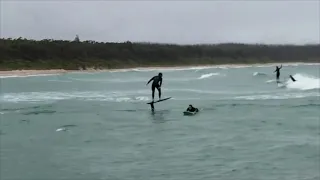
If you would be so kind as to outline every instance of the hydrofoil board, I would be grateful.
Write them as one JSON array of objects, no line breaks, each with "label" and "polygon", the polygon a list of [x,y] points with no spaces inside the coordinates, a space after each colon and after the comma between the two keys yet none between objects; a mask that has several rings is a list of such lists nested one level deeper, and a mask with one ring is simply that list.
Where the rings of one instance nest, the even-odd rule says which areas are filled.
[{"label": "hydrofoil board", "polygon": [[167,97],[169,98],[160,99],[157,101],[153,101],[146,104],[152,104],[156,103],[167,100],[173,98],[171,97]]}]

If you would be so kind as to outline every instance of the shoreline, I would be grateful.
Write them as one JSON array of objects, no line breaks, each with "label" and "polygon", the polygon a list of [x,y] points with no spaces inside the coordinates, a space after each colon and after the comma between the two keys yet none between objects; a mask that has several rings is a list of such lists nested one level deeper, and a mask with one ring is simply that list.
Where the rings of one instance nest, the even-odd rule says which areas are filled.
[{"label": "shoreline", "polygon": [[214,65],[212,64],[204,65],[206,64],[196,65],[190,65],[182,66],[184,65],[178,66],[179,65],[169,66],[147,66],[149,67],[140,66],[129,68],[123,68],[101,69],[97,69],[89,68],[86,70],[69,70],[61,69],[39,70],[18,70],[0,71],[0,77],[15,77],[26,76],[47,75],[53,75],[69,73],[78,72],[84,72],[82,73],[91,72],[115,72],[139,70],[171,70],[171,69],[175,70],[190,68],[196,68],[194,69],[201,68],[231,68],[252,67],[256,67],[254,66],[263,67],[267,67],[274,66],[282,64],[283,66],[302,65],[320,65],[320,63],[295,62],[287,62],[285,63],[265,63],[243,64],[218,64]]}]

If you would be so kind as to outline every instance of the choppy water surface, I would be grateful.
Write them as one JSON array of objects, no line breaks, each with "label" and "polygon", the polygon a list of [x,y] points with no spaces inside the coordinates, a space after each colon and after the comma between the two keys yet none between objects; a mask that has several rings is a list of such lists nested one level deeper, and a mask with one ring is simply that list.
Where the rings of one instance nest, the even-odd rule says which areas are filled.
[{"label": "choppy water surface", "polygon": [[[277,85],[275,81],[274,67],[264,66],[242,67],[209,67],[162,69],[140,69],[93,73],[70,73],[59,75],[1,78],[0,132],[1,158],[0,179],[121,179],[162,180],[167,179],[178,180],[211,179],[228,180],[232,179],[243,180],[273,179],[290,180],[320,180],[320,136],[319,65],[289,65],[283,67],[281,75],[282,85]],[[146,87],[146,82],[159,72],[163,73],[163,97],[172,97],[172,99],[155,104],[156,111],[152,113],[147,103],[151,98],[150,85]],[[182,112],[191,104],[200,109],[200,113],[194,116],[183,116]],[[288,79],[290,74],[298,81],[293,83]]]}]

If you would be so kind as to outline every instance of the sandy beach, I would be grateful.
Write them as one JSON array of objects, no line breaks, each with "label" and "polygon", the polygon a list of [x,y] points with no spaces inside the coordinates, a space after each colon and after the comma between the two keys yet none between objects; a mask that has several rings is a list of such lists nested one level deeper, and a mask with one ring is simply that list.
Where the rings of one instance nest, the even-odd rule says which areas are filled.
[{"label": "sandy beach", "polygon": [[251,66],[261,67],[274,66],[282,64],[283,66],[294,65],[304,64],[309,65],[320,65],[320,63],[308,63],[296,62],[293,62],[289,63],[267,63],[261,64],[263,63],[251,64],[226,64],[214,65],[210,64],[206,65],[199,65],[177,66],[162,66],[140,67],[127,68],[107,69],[100,69],[96,70],[91,68],[86,70],[68,70],[62,69],[40,70],[20,70],[4,71],[0,71],[0,77],[12,77],[12,76],[16,77],[43,75],[50,75],[67,73],[74,72],[93,72],[114,71],[126,71],[135,70],[140,69],[138,70],[163,69],[169,69],[167,70],[174,69],[196,68],[211,68],[215,67],[220,68],[225,68],[246,67],[253,67]]},{"label": "sandy beach", "polygon": [[26,76],[35,75],[46,74],[48,75],[53,74],[59,74],[68,72],[67,70],[61,69],[55,69],[51,70],[21,70],[5,71],[0,71],[0,75],[1,77],[12,76]]}]

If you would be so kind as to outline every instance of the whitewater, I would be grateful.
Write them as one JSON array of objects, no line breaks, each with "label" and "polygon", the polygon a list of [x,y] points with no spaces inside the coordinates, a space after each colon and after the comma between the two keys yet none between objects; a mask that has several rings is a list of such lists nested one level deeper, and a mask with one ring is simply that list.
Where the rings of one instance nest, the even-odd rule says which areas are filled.
[{"label": "whitewater", "polygon": [[[320,110],[320,64],[285,64],[281,70],[281,86],[275,82],[274,65],[219,66],[160,68],[140,68],[95,72],[73,72],[58,74],[0,76],[0,158],[1,163],[0,180],[13,179],[146,179],[154,180],[161,179],[184,180],[192,179],[247,180],[269,179],[316,180],[320,179]],[[150,106],[146,103],[151,101],[151,86],[145,83],[159,72],[163,73],[162,97],[172,97],[172,99],[155,104],[155,112],[150,112]],[[196,116],[183,116],[183,112],[190,103],[201,110]],[[289,75],[293,76],[297,81],[291,82]],[[155,96],[157,101],[159,95],[156,91]]]}]

